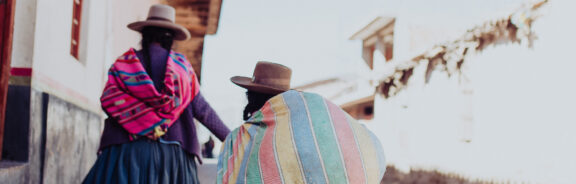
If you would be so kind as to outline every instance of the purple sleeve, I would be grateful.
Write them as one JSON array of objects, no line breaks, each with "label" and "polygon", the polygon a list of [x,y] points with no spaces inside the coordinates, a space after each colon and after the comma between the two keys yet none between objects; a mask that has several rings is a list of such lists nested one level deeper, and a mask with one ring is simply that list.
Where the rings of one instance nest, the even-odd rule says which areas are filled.
[{"label": "purple sleeve", "polygon": [[213,109],[204,98],[200,92],[199,92],[191,103],[193,111],[194,117],[198,120],[207,128],[222,142],[230,132],[229,128],[225,125]]}]

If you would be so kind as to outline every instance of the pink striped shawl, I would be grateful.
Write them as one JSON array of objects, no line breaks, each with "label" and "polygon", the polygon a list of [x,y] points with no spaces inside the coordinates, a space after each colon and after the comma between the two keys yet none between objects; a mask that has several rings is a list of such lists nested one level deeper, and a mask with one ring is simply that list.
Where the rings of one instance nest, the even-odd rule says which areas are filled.
[{"label": "pink striped shawl", "polygon": [[134,49],[131,49],[116,60],[109,70],[108,75],[108,80],[105,86],[101,99],[102,106],[109,116],[114,118],[130,133],[134,135],[147,136],[154,139],[165,134],[167,130],[189,104],[199,91],[199,85],[196,76],[192,67],[185,57],[177,52],[171,51],[168,58],[164,83],[166,88],[162,91],[157,91],[154,86],[153,82],[137,57]]}]

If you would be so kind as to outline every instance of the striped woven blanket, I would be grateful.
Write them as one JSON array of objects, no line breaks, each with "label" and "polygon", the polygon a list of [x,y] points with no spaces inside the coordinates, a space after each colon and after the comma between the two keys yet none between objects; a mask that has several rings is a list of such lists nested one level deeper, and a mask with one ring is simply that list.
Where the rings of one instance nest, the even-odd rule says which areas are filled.
[{"label": "striped woven blanket", "polygon": [[315,94],[291,90],[272,98],[244,124],[230,133],[223,144],[218,164],[217,183],[315,183],[379,183],[385,171],[385,161],[382,147],[375,135],[353,119],[336,105]]},{"label": "striped woven blanket", "polygon": [[108,71],[108,80],[105,86],[101,99],[102,106],[108,115],[116,119],[122,126],[126,130],[133,135],[147,136],[151,138],[156,138],[165,134],[167,129],[180,115],[196,95],[199,89],[199,85],[192,67],[182,54],[171,51],[167,63],[163,91],[157,91],[152,80],[136,55],[134,48],[130,50],[117,59]]}]

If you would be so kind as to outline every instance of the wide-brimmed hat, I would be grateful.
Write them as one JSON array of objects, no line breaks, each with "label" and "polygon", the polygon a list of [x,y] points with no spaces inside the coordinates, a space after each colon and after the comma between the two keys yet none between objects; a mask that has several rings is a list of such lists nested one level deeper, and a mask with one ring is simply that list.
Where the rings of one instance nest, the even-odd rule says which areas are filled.
[{"label": "wide-brimmed hat", "polygon": [[127,25],[127,27],[133,30],[140,32],[145,27],[151,26],[164,28],[172,30],[175,32],[174,40],[186,40],[190,38],[190,33],[187,29],[182,26],[175,23],[175,9],[167,5],[157,4],[150,7],[148,15],[147,20],[143,21],[138,21]]},{"label": "wide-brimmed hat", "polygon": [[278,94],[290,90],[291,69],[283,65],[275,63],[263,61],[257,63],[253,73],[253,77],[234,76],[230,79],[233,83],[250,91],[251,91],[269,94]]}]

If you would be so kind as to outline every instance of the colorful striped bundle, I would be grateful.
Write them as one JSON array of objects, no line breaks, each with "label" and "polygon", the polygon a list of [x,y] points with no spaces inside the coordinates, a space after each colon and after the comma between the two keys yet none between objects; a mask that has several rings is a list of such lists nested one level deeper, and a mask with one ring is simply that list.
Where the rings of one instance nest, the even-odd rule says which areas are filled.
[{"label": "colorful striped bundle", "polygon": [[246,183],[250,184],[263,183],[312,183],[316,184],[325,183],[380,183],[385,171],[385,160],[381,144],[374,134],[353,119],[336,105],[315,94],[291,90],[272,98],[244,124],[230,133],[223,145],[218,164],[217,183]]},{"label": "colorful striped bundle", "polygon": [[122,56],[119,57],[109,70],[108,79],[101,97],[102,106],[109,116],[114,118],[131,134],[151,137],[154,138],[164,135],[167,129],[179,116],[197,94],[199,89],[199,85],[192,67],[182,54],[171,51],[168,58],[164,82],[164,90],[160,92],[155,89],[154,84],[136,55],[134,49],[131,49]]}]

